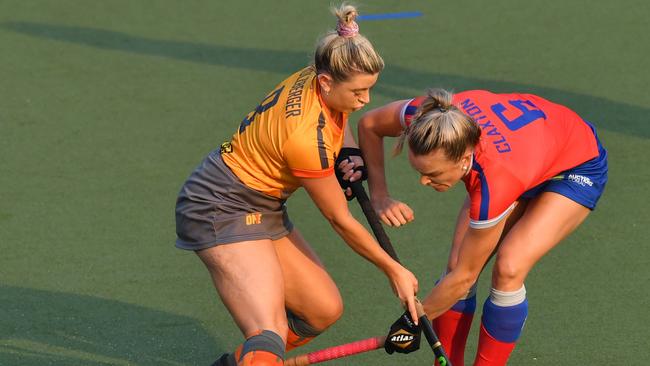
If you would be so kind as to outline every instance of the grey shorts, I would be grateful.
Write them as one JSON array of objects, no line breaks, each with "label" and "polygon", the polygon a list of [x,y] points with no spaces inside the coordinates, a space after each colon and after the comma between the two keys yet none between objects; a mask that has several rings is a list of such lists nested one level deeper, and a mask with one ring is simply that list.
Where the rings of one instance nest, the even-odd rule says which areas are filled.
[{"label": "grey shorts", "polygon": [[289,234],[293,227],[287,213],[284,200],[269,196],[245,186],[222,160],[220,150],[215,150],[206,157],[190,176],[181,189],[176,202],[176,229],[177,237],[176,244],[178,248],[196,251],[222,244],[253,240],[267,239],[274,240],[279,239]]}]

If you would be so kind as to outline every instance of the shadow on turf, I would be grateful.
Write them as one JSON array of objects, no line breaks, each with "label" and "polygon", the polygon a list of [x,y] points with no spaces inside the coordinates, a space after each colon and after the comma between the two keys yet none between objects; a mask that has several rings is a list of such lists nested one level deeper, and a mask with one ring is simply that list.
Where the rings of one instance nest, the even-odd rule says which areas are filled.
[{"label": "shadow on turf", "polygon": [[[136,365],[167,366],[196,365],[197,355],[213,349],[216,355],[218,346],[197,321],[193,319],[107,299],[15,287],[0,286],[0,365],[97,365]],[[209,358],[215,356],[210,351],[207,355],[199,358]]]},{"label": "shadow on turf", "polygon": [[[285,75],[291,74],[310,61],[310,51],[303,52],[280,50],[243,48],[190,42],[159,40],[132,35],[120,32],[93,28],[56,25],[30,22],[6,22],[0,24],[0,28],[36,37],[84,45],[102,49],[163,57],[191,62],[225,66],[235,68],[269,71]],[[535,93],[562,104],[569,106],[598,127],[639,137],[650,138],[650,125],[644,122],[650,109],[635,106],[598,97],[538,86],[507,82],[466,77],[458,75],[445,75],[409,69],[393,65],[387,65],[375,90],[379,94],[396,99],[404,99],[423,92],[427,87],[438,86],[458,91],[469,89],[486,89],[499,92],[518,92]]]}]

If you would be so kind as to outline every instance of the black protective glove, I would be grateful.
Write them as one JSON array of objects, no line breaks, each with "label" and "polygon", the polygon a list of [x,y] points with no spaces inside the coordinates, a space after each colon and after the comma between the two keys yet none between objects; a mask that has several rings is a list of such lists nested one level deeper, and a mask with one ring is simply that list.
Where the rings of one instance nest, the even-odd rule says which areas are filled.
[{"label": "black protective glove", "polygon": [[[338,167],[342,161],[353,161],[348,157],[353,156],[357,156],[362,158],[362,154],[360,149],[348,147],[343,147],[340,151],[336,159],[335,164],[335,174],[338,181],[342,189],[345,190],[351,186],[351,182],[348,180],[343,178],[344,174]],[[355,166],[353,169],[354,173],[359,171],[363,174],[360,181],[367,180],[367,170],[364,164],[360,166]],[[354,192],[350,195],[345,195],[347,200],[350,201],[355,198]]]},{"label": "black protective glove", "polygon": [[388,354],[392,354],[393,352],[404,353],[410,353],[419,349],[421,337],[421,327],[413,322],[408,311],[405,311],[392,325],[384,344],[384,348]]}]

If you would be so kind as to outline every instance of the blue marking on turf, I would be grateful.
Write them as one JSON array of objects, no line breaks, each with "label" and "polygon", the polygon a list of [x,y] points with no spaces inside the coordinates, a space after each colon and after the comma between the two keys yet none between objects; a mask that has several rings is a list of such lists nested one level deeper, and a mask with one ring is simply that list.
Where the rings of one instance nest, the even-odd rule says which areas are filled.
[{"label": "blue marking on turf", "polygon": [[379,14],[359,15],[356,19],[360,21],[377,20],[395,19],[412,18],[422,16],[422,12],[417,11],[413,12],[407,12],[389,13]]}]

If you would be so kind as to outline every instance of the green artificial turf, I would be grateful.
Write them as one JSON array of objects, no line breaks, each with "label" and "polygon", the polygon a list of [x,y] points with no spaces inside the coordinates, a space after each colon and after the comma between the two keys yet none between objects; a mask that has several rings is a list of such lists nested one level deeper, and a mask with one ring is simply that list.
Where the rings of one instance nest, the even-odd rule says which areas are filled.
[{"label": "green artificial turf", "polygon": [[[155,1],[3,0],[0,9],[0,365],[206,365],[241,342],[241,335],[218,299],[205,269],[193,254],[175,249],[174,203],[179,187],[202,158],[233,133],[241,120],[276,83],[309,62],[317,37],[335,25],[326,1]],[[359,1],[362,14],[422,11],[418,18],[360,22],[361,30],[382,54],[387,65],[374,91],[370,107],[419,95],[429,86],[443,86],[457,91],[472,88],[536,93],[571,107],[594,124],[609,153],[609,184],[596,212],[573,234],[541,261],[526,281],[531,311],[521,341],[512,356],[510,365],[646,365],[648,361],[650,254],[649,203],[650,169],[644,158],[650,147],[649,41],[647,19],[650,3],[641,0],[605,1],[387,1]],[[289,200],[290,216],[324,261],[340,288],[347,308],[341,321],[301,351],[309,351],[384,333],[401,311],[382,273],[353,253],[333,232],[302,190]],[[444,195],[422,187],[402,156],[387,162],[391,194],[409,204],[418,217],[412,225],[388,231],[403,262],[419,277],[423,297],[444,268],[457,208],[463,197],[462,186]],[[332,365],[431,365],[432,355],[425,348],[408,356],[389,356],[380,351],[328,363]],[[468,343],[467,360],[474,359],[478,320]],[[479,285],[479,310],[490,284],[486,275]],[[361,211],[352,203],[354,214],[361,219]]]}]

